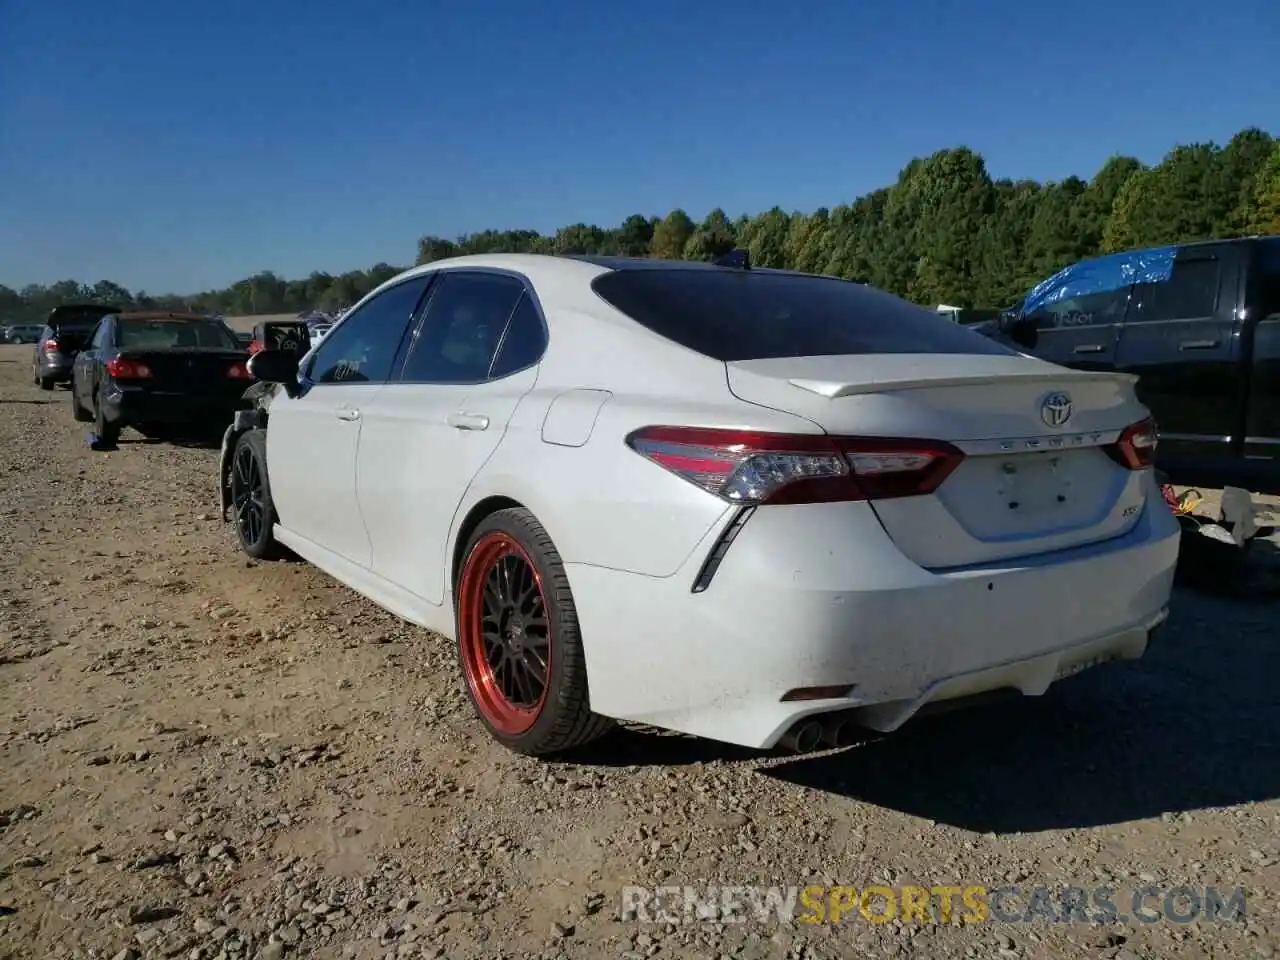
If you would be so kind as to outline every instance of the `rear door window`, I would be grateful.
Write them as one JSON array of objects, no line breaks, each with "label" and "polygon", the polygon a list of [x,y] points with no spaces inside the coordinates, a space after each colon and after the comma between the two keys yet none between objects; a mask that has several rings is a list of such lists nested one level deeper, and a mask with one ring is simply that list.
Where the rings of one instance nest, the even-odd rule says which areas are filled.
[{"label": "rear door window", "polygon": [[1259,241],[1258,258],[1260,281],[1257,290],[1258,301],[1256,314],[1261,318],[1280,314],[1280,239],[1267,239]]},{"label": "rear door window", "polygon": [[1135,299],[1141,303],[1141,311],[1129,322],[1155,322],[1212,317],[1216,311],[1222,275],[1221,259],[1213,255],[1195,255],[1175,260],[1170,280],[1159,283],[1140,284],[1135,287]]},{"label": "rear door window", "polygon": [[443,273],[430,298],[421,327],[401,374],[401,382],[410,383],[462,384],[485,382],[489,377],[498,347],[510,320],[525,292],[523,283],[515,277],[481,272],[449,271]]},{"label": "rear door window", "polygon": [[686,268],[617,270],[597,277],[591,286],[602,299],[635,321],[663,337],[706,356],[725,362],[792,357],[868,354],[934,353],[993,355],[1016,355],[1012,350],[984,336],[887,293],[852,282],[832,278],[752,271]]}]

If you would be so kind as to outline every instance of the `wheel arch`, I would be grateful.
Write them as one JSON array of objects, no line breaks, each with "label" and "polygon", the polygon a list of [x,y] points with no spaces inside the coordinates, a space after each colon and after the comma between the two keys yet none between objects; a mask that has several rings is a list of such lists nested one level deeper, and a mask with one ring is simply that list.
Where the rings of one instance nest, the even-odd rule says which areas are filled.
[{"label": "wheel arch", "polygon": [[503,495],[488,495],[472,505],[459,525],[453,542],[448,572],[449,576],[446,586],[446,595],[451,602],[456,593],[458,581],[467,544],[475,530],[484,519],[502,510],[517,508],[528,509],[525,504],[511,497]]}]

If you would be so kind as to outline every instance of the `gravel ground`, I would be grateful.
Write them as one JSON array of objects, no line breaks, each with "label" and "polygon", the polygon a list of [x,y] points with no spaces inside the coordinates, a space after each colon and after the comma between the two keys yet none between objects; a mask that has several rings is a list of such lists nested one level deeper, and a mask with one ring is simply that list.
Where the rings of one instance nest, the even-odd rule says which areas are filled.
[{"label": "gravel ground", "polygon": [[[719,958],[948,957],[1272,957],[1280,948],[1276,895],[1280,888],[1280,647],[1274,609],[1180,593],[1160,644],[1141,662],[1091,670],[1045,695],[917,722],[893,736],[802,758],[761,755],[677,736],[625,729],[571,762],[542,763],[512,756],[488,742],[461,693],[451,650],[440,638],[400,623],[307,565],[247,562],[216,515],[215,450],[150,443],[128,434],[116,453],[91,453],[63,390],[43,394],[28,382],[29,347],[0,347],[0,771],[0,957],[202,958],[623,957]],[[870,923],[858,917],[835,926],[746,922],[646,923],[621,911],[624,886],[755,884],[1114,886],[1122,914],[1137,886],[1245,888],[1246,916],[1226,922],[1006,923]]]}]

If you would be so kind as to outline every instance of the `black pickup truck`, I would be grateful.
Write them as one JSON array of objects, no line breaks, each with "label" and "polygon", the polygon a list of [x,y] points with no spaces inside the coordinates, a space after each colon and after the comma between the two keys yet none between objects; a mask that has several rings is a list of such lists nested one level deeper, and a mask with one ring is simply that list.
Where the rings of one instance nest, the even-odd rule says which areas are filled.
[{"label": "black pickup truck", "polygon": [[1138,397],[1150,408],[1160,429],[1158,465],[1174,483],[1209,486],[1235,485],[1260,493],[1280,493],[1280,238],[1276,236],[1202,242],[1109,255],[1071,265],[1033,288],[1021,303],[983,331],[1039,358],[1073,368],[1128,372],[1138,376]]}]

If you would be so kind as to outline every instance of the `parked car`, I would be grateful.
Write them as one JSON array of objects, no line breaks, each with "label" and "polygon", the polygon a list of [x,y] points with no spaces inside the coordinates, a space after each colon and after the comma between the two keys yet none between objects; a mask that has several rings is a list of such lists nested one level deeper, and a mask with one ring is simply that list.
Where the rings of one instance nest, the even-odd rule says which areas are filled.
[{"label": "parked car", "polygon": [[1139,657],[1168,609],[1179,530],[1153,479],[1154,429],[1127,376],[1070,370],[1028,357],[877,289],[838,279],[751,268],[742,265],[496,254],[439,261],[401,274],[363,299],[304,360],[271,350],[256,354],[249,367],[275,393],[237,416],[223,440],[222,497],[246,554],[265,558],[287,548],[399,616],[453,638],[473,706],[494,738],[520,753],[547,754],[592,740],[620,718],[749,746],[801,749],[844,742],[851,723],[892,731],[924,708],[1006,689],[1039,695],[1056,679],[1110,659]]},{"label": "parked car", "polygon": [[32,380],[44,390],[52,390],[56,383],[70,382],[75,357],[87,342],[97,324],[103,316],[118,311],[118,307],[100,304],[64,304],[53,309],[37,340],[32,361]]},{"label": "parked car", "polygon": [[14,344],[35,343],[39,338],[43,328],[37,324],[15,324],[5,328],[4,342]]},{"label": "parked car", "polygon": [[116,443],[123,428],[132,427],[156,436],[183,429],[201,430],[227,421],[240,406],[249,378],[245,362],[246,353],[227,324],[196,314],[160,312],[127,312],[108,315],[99,322],[88,343],[77,356],[73,368],[71,404],[76,421],[92,422],[98,445],[109,448]]},{"label": "parked car", "polygon": [[1126,252],[1076,263],[1034,287],[1018,308],[1007,314],[993,335],[1041,358],[1077,369],[1126,372],[1139,376],[1137,395],[1152,411],[1160,430],[1160,467],[1177,484],[1240,487],[1264,493],[1280,493],[1280,237],[1252,237]]},{"label": "parked car", "polygon": [[266,349],[294,352],[300,355],[308,350],[311,342],[309,327],[304,322],[296,321],[263,321],[255,324],[248,350],[251,355]]}]

